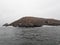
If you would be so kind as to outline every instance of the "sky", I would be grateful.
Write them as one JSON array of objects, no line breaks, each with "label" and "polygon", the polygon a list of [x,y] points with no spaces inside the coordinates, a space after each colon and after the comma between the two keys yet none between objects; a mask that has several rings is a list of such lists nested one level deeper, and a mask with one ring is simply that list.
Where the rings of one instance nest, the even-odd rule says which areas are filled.
[{"label": "sky", "polygon": [[59,19],[60,21],[60,0],[0,0],[0,25],[3,25],[5,23],[10,23],[22,17],[27,16],[41,17],[44,18],[50,18]]}]

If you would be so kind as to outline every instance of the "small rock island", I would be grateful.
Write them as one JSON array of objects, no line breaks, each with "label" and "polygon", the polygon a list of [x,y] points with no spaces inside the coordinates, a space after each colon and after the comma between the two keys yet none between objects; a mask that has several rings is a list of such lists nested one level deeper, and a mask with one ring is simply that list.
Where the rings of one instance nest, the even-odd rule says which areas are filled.
[{"label": "small rock island", "polygon": [[31,17],[27,16],[29,17],[23,17],[9,24],[7,23],[6,23],[2,26],[7,26],[20,27],[40,27],[44,25],[48,25],[55,26],[59,26],[60,24],[60,20],[52,19],[41,18],[35,17]]}]

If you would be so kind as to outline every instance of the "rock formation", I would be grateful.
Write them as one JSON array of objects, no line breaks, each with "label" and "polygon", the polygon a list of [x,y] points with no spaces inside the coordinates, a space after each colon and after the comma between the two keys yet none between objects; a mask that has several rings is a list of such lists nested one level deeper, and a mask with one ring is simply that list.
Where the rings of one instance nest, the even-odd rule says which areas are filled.
[{"label": "rock formation", "polygon": [[40,27],[44,25],[48,25],[55,26],[59,26],[60,24],[60,20],[50,19],[41,18],[35,17],[24,17],[20,18],[20,19],[13,22],[9,24],[7,24],[7,23],[2,26],[8,26],[21,27]]}]

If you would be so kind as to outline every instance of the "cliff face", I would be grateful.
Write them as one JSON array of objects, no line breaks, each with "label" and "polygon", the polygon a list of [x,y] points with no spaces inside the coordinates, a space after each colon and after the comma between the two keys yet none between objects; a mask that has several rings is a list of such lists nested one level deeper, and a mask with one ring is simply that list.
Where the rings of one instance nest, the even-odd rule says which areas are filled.
[{"label": "cliff face", "polygon": [[24,17],[20,18],[20,19],[9,24],[9,26],[11,26],[18,27],[16,26],[21,27],[40,27],[44,25],[49,25],[56,26],[60,25],[60,21],[58,20],[52,19],[48,19],[35,17]]}]

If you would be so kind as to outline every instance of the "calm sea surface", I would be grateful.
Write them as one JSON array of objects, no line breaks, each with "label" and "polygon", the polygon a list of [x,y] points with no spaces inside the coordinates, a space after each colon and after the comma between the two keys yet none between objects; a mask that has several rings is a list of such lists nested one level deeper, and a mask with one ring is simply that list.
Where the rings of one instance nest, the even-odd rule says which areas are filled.
[{"label": "calm sea surface", "polygon": [[60,45],[60,26],[55,26],[57,27],[40,27],[30,28],[26,28],[12,27],[0,27],[0,45]]}]

